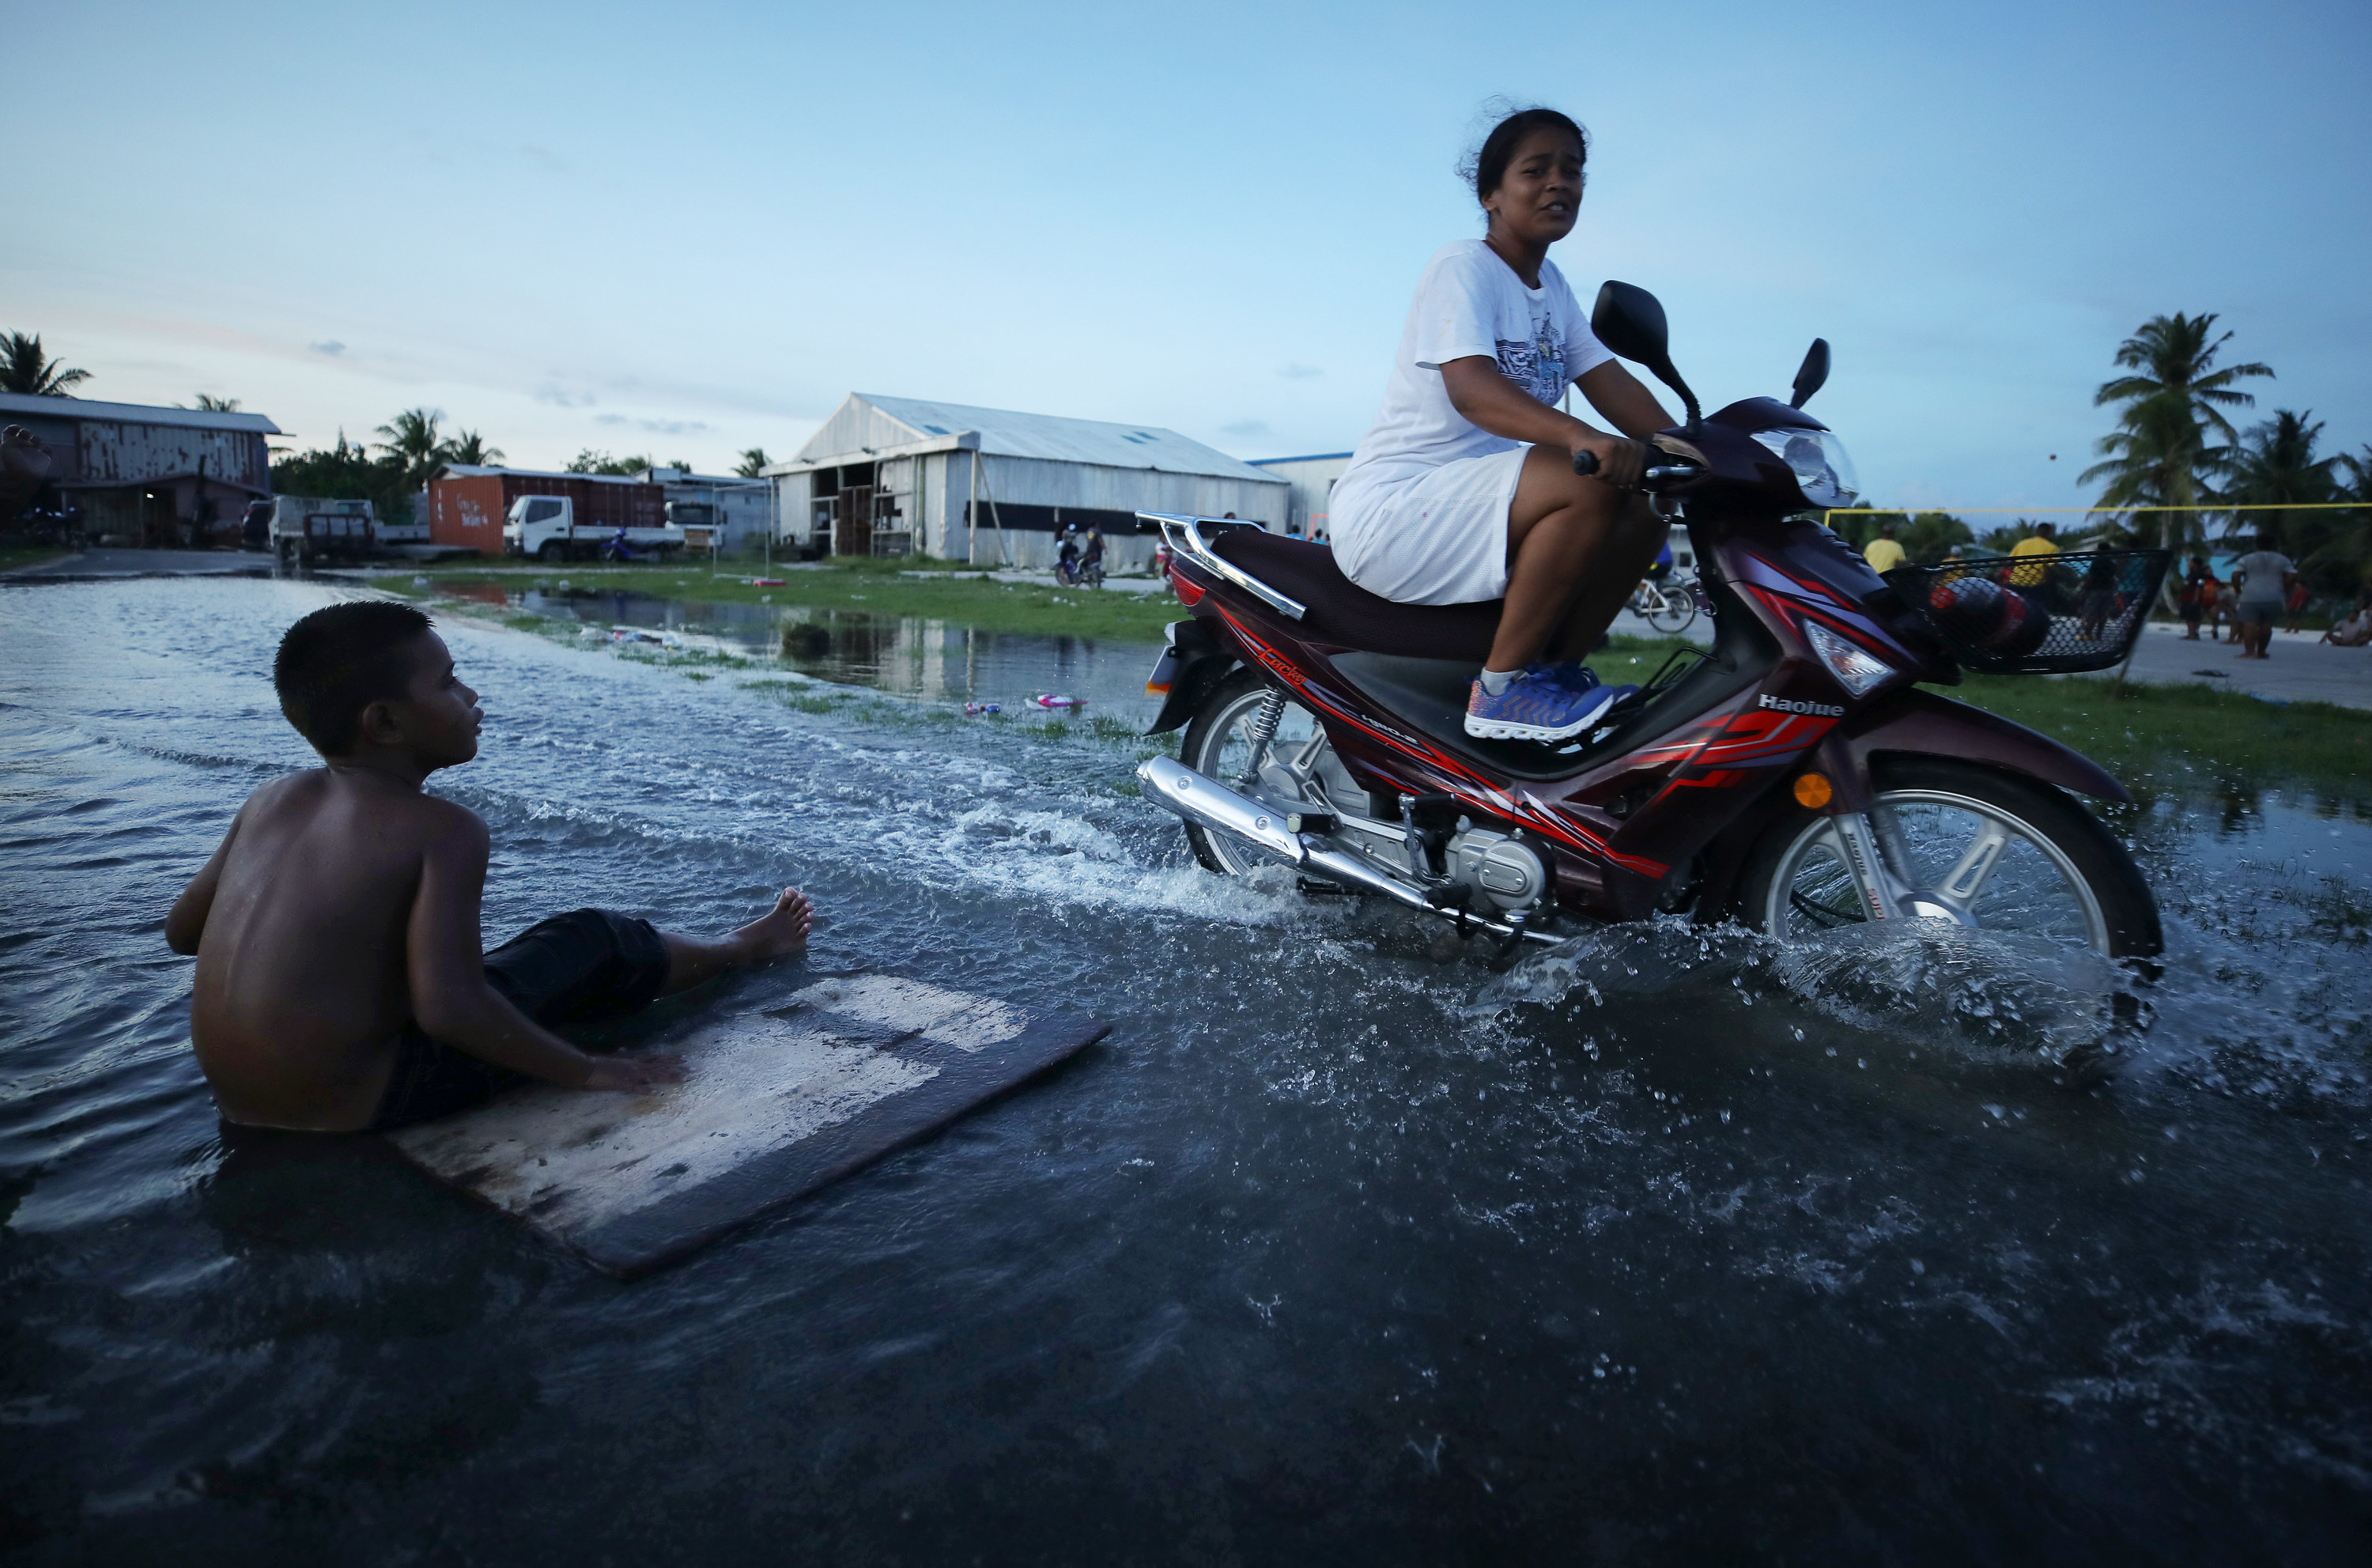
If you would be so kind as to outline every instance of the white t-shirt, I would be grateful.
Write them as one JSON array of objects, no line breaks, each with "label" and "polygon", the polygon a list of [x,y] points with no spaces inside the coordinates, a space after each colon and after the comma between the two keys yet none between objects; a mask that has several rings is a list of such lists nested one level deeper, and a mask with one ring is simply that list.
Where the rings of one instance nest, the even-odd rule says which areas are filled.
[{"label": "white t-shirt", "polygon": [[2276,552],[2260,550],[2242,556],[2234,563],[2234,573],[2244,578],[2238,600],[2248,603],[2282,602],[2285,598],[2285,575],[2295,572],[2296,566],[2286,556]]},{"label": "white t-shirt", "polygon": [[1512,269],[1480,238],[1447,244],[1430,259],[1419,282],[1378,415],[1338,483],[1331,505],[1338,514],[1366,488],[1406,478],[1444,463],[1511,450],[1520,443],[1485,432],[1463,417],[1451,403],[1439,366],[1474,354],[1492,357],[1509,380],[1545,404],[1556,404],[1571,382],[1614,356],[1599,343],[1558,268],[1544,260],[1539,290],[1529,289]]}]

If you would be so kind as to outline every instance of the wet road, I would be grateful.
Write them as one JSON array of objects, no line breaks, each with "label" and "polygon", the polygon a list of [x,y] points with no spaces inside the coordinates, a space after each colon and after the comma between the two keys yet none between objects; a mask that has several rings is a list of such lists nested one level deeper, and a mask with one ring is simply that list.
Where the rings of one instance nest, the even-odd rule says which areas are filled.
[{"label": "wet road", "polygon": [[[161,912],[250,789],[307,758],[263,681],[278,630],[332,591],[301,583],[137,583],[0,588],[0,721],[7,761],[0,966],[0,1539],[25,1562],[1121,1561],[2356,1562],[2372,1524],[2372,1225],[2363,1183],[2372,1030],[2372,835],[2360,805],[2248,795],[2160,797],[2123,820],[2169,916],[2166,973],[2138,987],[2087,958],[1980,937],[1794,951],[1671,925],[1602,932],[1500,977],[1396,913],[1301,900],[1283,877],[1231,885],[1192,868],[1174,826],[1124,789],[1135,745],[876,707],[863,719],[475,623],[448,630],[490,714],[484,759],[438,783],[494,831],[489,933],[596,900],[693,929],[724,927],[796,880],[831,916],[815,955],[1117,1022],[1104,1045],[953,1129],[656,1278],[618,1285],[355,1141],[226,1140],[186,1047],[187,965],[162,947]],[[801,983],[780,971],[680,1005],[751,1008]],[[2050,1062],[2107,1045],[2111,1070],[2086,1087]],[[2106,1028],[2100,995],[2122,985],[2140,1027]]]}]

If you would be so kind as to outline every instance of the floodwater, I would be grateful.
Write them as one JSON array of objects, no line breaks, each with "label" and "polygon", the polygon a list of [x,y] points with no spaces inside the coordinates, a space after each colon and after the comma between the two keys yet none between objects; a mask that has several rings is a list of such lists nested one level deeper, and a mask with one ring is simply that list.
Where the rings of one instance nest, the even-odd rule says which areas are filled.
[{"label": "floodwater", "polygon": [[1160,650],[1157,645],[1118,645],[1078,636],[989,632],[959,622],[835,608],[672,599],[595,587],[525,587],[496,580],[459,583],[446,578],[437,585],[442,595],[525,610],[557,623],[577,622],[582,634],[634,630],[666,637],[673,645],[731,652],[830,682],[871,688],[937,705],[992,704],[1011,714],[1034,697],[1053,694],[1072,697],[1080,711],[1144,727],[1158,713],[1159,700],[1146,696],[1143,685]]},{"label": "floodwater", "polygon": [[[356,1140],[227,1140],[185,1042],[190,966],[163,947],[161,914],[249,790],[307,759],[264,682],[278,630],[335,591],[314,584],[144,582],[0,590],[7,890],[0,928],[0,1540],[27,1562],[2361,1562],[2372,1518],[2372,1223],[2366,1199],[2372,830],[2358,809],[2268,795],[2164,798],[2122,820],[2167,910],[2170,955],[2154,985],[2016,942],[1923,937],[1788,952],[1677,925],[1603,931],[1500,977],[1401,914],[1198,872],[1171,821],[1122,789],[1137,748],[1079,734],[798,711],[760,692],[457,619],[446,630],[489,712],[484,758],[438,783],[492,826],[491,934],[597,900],[693,930],[726,927],[796,880],[830,915],[813,956],[1115,1021],[1108,1041],[940,1135],[639,1283],[613,1283]],[[777,971],[683,1004],[748,1009],[801,983]]]}]

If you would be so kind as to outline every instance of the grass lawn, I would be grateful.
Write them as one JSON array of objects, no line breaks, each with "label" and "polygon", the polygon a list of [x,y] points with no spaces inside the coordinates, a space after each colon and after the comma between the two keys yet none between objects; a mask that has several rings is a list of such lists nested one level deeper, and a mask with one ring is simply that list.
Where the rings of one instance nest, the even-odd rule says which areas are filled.
[{"label": "grass lawn", "polygon": [[[511,589],[568,582],[574,587],[637,592],[682,601],[811,606],[962,622],[991,631],[1070,635],[1089,639],[1158,643],[1166,624],[1187,613],[1168,593],[1143,595],[1114,589],[1062,589],[997,583],[983,575],[920,578],[901,576],[902,571],[971,571],[961,564],[920,558],[835,560],[819,566],[776,568],[785,587],[753,587],[747,580],[764,569],[755,563],[738,563],[713,573],[705,562],[688,561],[677,565],[614,567],[572,564],[550,568],[509,566],[490,574],[490,562],[471,562],[369,573],[371,586],[413,597],[432,597],[438,583],[497,582]],[[431,580],[425,588],[413,582],[423,575]]]},{"label": "grass lawn", "polygon": [[0,573],[41,564],[67,556],[72,552],[51,546],[0,548]]}]

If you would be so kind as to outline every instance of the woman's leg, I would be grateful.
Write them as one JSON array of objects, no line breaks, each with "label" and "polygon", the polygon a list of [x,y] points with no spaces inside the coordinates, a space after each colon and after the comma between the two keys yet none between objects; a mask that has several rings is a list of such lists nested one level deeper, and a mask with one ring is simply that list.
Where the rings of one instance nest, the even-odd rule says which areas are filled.
[{"label": "woman's leg", "polygon": [[1508,524],[1509,578],[1502,617],[1486,668],[1498,672],[1518,670],[1549,652],[1560,657],[1582,657],[1603,634],[1661,547],[1668,528],[1638,496],[1627,495],[1594,478],[1572,473],[1569,453],[1538,446],[1527,455],[1510,506]]}]

